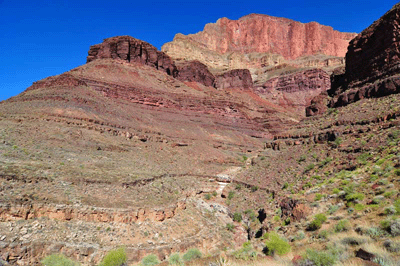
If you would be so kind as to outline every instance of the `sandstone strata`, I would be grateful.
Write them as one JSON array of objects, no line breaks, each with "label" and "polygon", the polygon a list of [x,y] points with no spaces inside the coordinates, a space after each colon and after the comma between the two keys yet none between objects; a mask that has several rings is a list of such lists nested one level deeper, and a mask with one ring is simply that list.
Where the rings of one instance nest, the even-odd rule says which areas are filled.
[{"label": "sandstone strata", "polygon": [[330,79],[328,74],[324,71],[320,69],[312,69],[310,70],[302,71],[270,79],[261,86],[255,88],[255,92],[268,100],[273,102],[282,106],[290,106],[299,108],[297,111],[304,113],[304,107],[309,105],[312,98],[329,89],[330,87]]},{"label": "sandstone strata", "polygon": [[330,103],[331,107],[343,106],[359,100],[363,98],[380,97],[400,92],[400,80],[399,76],[400,72],[400,4],[396,4],[393,8],[361,33],[350,42],[346,56],[346,69],[344,74],[336,76],[330,92],[331,96],[336,96]]},{"label": "sandstone strata", "polygon": [[199,60],[214,68],[249,68],[280,64],[285,60],[292,60],[304,56],[319,54],[341,57],[345,55],[348,42],[356,35],[352,33],[343,33],[336,31],[331,27],[321,25],[315,22],[303,23],[284,18],[280,18],[257,14],[253,14],[243,17],[238,20],[230,20],[226,18],[221,18],[215,23],[207,24],[202,32],[185,36],[181,34],[177,34],[172,42],[165,44],[161,50],[174,58],[190,60]]},{"label": "sandstone strata", "polygon": [[155,47],[148,43],[129,36],[119,36],[105,39],[103,43],[91,46],[88,53],[87,62],[89,62],[98,59],[110,58],[123,60],[129,62],[138,62],[162,70],[175,77],[177,74],[177,70],[172,59],[164,53],[157,50]]}]

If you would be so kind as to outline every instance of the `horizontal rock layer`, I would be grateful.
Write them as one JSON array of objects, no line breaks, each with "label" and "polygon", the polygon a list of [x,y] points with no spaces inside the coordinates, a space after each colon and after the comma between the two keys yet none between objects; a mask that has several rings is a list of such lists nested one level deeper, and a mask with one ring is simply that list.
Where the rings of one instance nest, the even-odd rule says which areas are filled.
[{"label": "horizontal rock layer", "polygon": [[[207,24],[202,32],[185,36],[181,34],[177,35],[172,42],[168,43],[163,46],[162,50],[174,57],[180,52],[185,53],[183,49],[189,50],[204,49],[212,51],[218,54],[235,53],[243,54],[258,53],[267,53],[271,55],[279,55],[286,59],[295,59],[302,56],[320,54],[344,57],[348,43],[356,34],[350,33],[343,33],[336,31],[331,27],[321,25],[315,22],[303,23],[284,18],[280,18],[257,14],[252,14],[243,17],[238,20],[232,20],[225,18],[221,18],[215,23]],[[265,60],[279,60],[279,57],[270,57]]]}]

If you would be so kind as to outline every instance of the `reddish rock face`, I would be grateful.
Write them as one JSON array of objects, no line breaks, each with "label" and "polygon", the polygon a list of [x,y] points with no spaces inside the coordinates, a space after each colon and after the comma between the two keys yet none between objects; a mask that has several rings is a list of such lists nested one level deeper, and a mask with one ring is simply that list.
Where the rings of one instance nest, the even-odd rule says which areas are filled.
[{"label": "reddish rock face", "polygon": [[303,23],[284,18],[280,18],[257,14],[251,14],[236,20],[230,20],[226,18],[221,18],[215,23],[207,24],[202,32],[186,36],[180,34],[178,39],[168,44],[173,46],[175,41],[186,41],[203,49],[207,49],[222,54],[234,52],[244,53],[266,53],[282,55],[286,59],[295,59],[302,56],[320,54],[344,57],[349,41],[356,35],[352,33],[343,33],[336,31],[331,27],[321,25],[315,22]]},{"label": "reddish rock face", "polygon": [[346,56],[346,68],[345,73],[332,80],[332,88],[329,92],[331,96],[334,96],[329,105],[332,107],[337,107],[346,105],[364,98],[381,97],[400,92],[400,4],[396,4],[393,8],[361,33],[350,42]]},{"label": "reddish rock face", "polygon": [[326,92],[330,87],[330,78],[328,74],[324,71],[320,69],[313,69],[299,72],[274,78],[269,80],[265,83],[263,85],[264,90],[270,90],[274,89],[280,91],[292,93],[292,92],[307,91],[319,89]]},{"label": "reddish rock face", "polygon": [[103,43],[91,46],[89,52],[88,51],[87,63],[96,59],[102,59],[106,58],[119,59],[129,62],[138,62],[162,70],[175,77],[177,74],[177,70],[172,59],[164,53],[157,50],[155,47],[148,43],[129,36],[119,36],[105,39]]},{"label": "reddish rock face", "polygon": [[198,82],[206,86],[209,86],[214,87],[215,85],[215,78],[213,74],[208,70],[207,66],[200,62],[196,60],[192,61],[187,61],[177,62],[176,64],[178,71],[177,79],[182,80],[180,81]]},{"label": "reddish rock face", "polygon": [[218,75],[216,75],[216,86],[218,89],[237,88],[250,89],[253,85],[253,83],[251,75],[249,70],[247,69],[233,69],[235,70],[228,71],[222,74]]},{"label": "reddish rock face", "polygon": [[311,100],[311,104],[310,105],[306,107],[306,117],[313,116],[325,113],[327,111],[328,97],[327,93],[325,92],[324,92],[319,95],[318,95]]}]

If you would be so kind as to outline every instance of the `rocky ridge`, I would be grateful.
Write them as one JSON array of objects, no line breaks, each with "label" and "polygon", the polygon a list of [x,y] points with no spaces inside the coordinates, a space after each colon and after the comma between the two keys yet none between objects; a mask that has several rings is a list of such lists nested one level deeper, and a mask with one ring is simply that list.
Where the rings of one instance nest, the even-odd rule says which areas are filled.
[{"label": "rocky ridge", "polygon": [[344,106],[348,104],[364,98],[379,97],[386,96],[392,94],[399,93],[400,85],[400,80],[399,76],[400,72],[400,5],[396,4],[394,7],[371,25],[350,42],[346,56],[346,65],[344,73],[337,74],[333,81],[332,88],[329,93],[333,98],[329,105],[332,107]]}]

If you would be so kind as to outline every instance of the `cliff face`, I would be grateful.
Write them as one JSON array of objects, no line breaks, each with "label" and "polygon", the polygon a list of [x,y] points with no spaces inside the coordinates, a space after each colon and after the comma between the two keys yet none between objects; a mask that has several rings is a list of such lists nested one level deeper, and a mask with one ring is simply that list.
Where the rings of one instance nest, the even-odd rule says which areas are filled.
[{"label": "cliff face", "polygon": [[[202,32],[185,36],[181,34],[177,34],[172,42],[165,44],[161,49],[174,58],[186,58],[202,60],[206,59],[211,60],[214,56],[216,65],[221,64],[221,55],[225,55],[232,58],[224,58],[230,60],[230,64],[236,64],[244,60],[251,64],[255,61],[270,65],[278,63],[284,59],[291,60],[304,56],[319,54],[323,54],[333,56],[344,57],[349,41],[356,35],[352,33],[343,33],[336,31],[331,27],[321,25],[315,22],[311,22],[305,24],[285,18],[280,18],[257,14],[253,14],[243,17],[238,20],[230,20],[226,18],[221,18],[215,23],[207,24]],[[249,56],[242,57],[239,55],[249,54]],[[261,56],[255,56],[254,54],[264,54]],[[203,52],[208,50],[208,54]]]},{"label": "cliff face", "polygon": [[87,62],[88,63],[96,59],[103,59],[107,58],[116,59],[120,59],[129,62],[136,62],[151,66],[157,69],[164,70],[168,74],[176,77],[177,73],[177,70],[172,59],[162,52],[158,51],[155,47],[148,43],[134,38],[130,36],[119,36],[105,39],[103,43],[91,46],[88,53]]},{"label": "cliff face", "polygon": [[396,4],[394,7],[356,37],[350,42],[346,56],[346,65],[344,73],[335,77],[332,84],[332,89],[328,92],[334,97],[330,103],[331,107],[343,106],[359,100],[363,98],[380,97],[400,92],[400,81],[399,77],[400,73],[400,4]]}]

